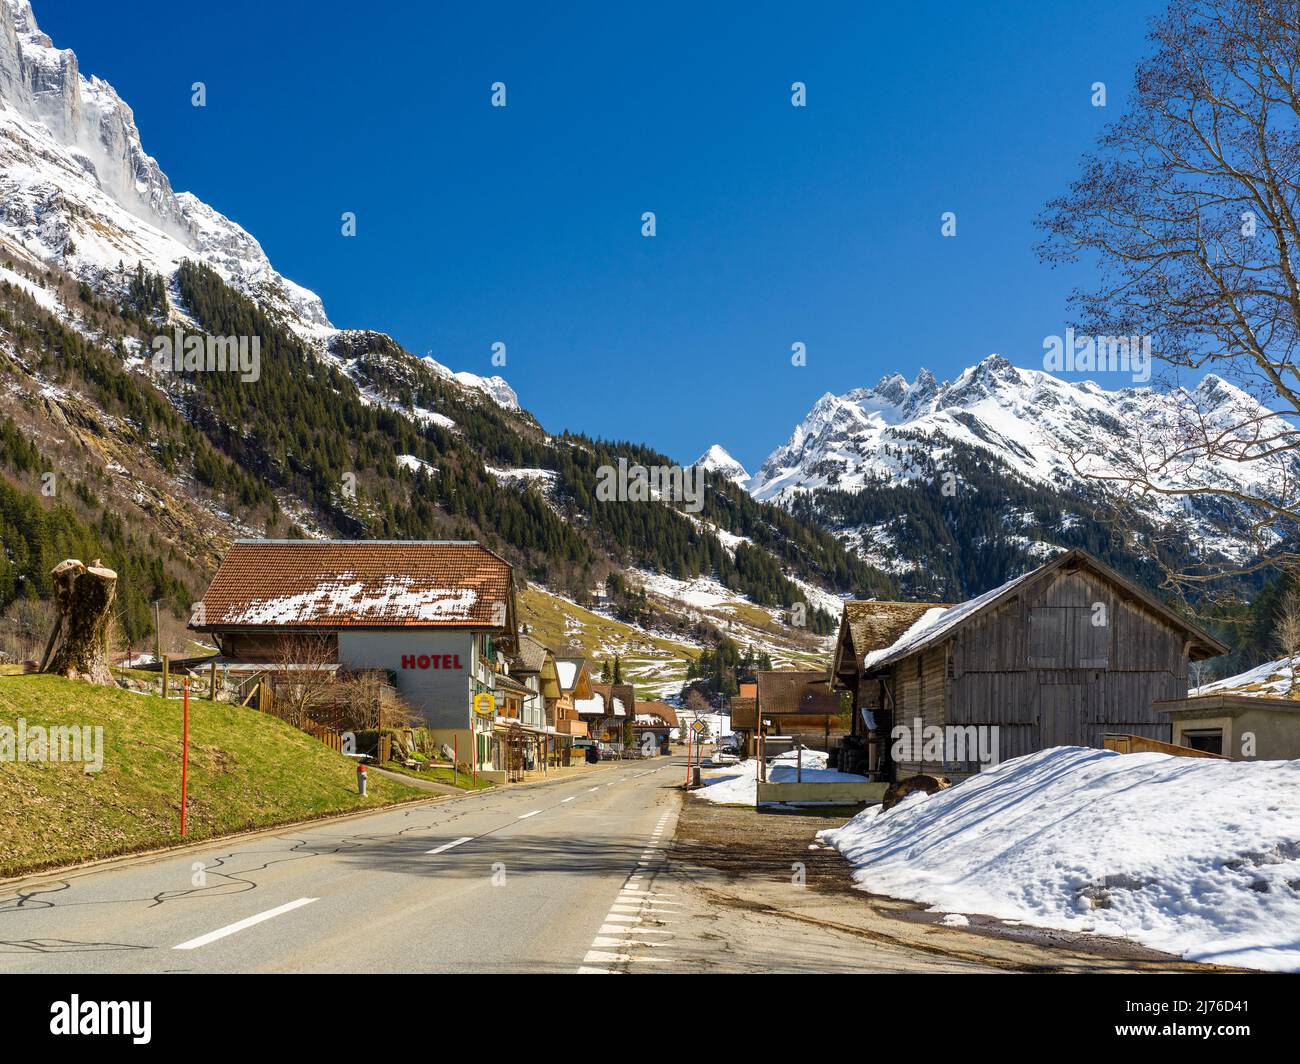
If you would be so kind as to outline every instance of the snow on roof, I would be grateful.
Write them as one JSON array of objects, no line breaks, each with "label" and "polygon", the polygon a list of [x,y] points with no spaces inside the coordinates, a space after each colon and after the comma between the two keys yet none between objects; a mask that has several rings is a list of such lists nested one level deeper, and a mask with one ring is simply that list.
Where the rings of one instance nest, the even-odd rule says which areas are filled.
[{"label": "snow on roof", "polygon": [[227,612],[222,622],[229,624],[271,625],[304,623],[344,615],[352,617],[383,617],[388,620],[405,619],[417,621],[468,620],[479,597],[473,589],[415,588],[409,578],[393,576],[377,588],[369,587],[352,573],[342,573],[337,577],[325,579],[309,590],[293,594],[255,600],[241,610]]},{"label": "snow on roof", "polygon": [[891,646],[871,651],[864,658],[864,668],[868,669],[902,656],[949,631],[963,620],[1031,576],[1039,570],[1034,570],[967,601],[947,608],[939,607],[929,609],[898,638]]},{"label": "snow on roof", "polygon": [[605,702],[602,694],[596,693],[593,698],[587,699],[578,699],[574,701],[575,708],[579,714],[594,715],[605,715]]},{"label": "snow on roof", "polygon": [[917,901],[951,913],[979,913],[1051,928],[1125,937],[1190,959],[1279,971],[1300,971],[1300,894],[1291,886],[1300,876],[1300,761],[1235,761],[1181,757],[1154,753],[1126,754],[1081,747],[1055,747],[1008,761],[933,795],[913,795],[887,813],[871,807],[843,826],[818,835],[854,865],[854,881],[872,892]]},{"label": "snow on roof", "polygon": [[1296,659],[1283,658],[1268,662],[1240,674],[1200,686],[1189,692],[1189,697],[1211,694],[1227,694],[1254,695],[1264,697],[1288,697],[1292,692],[1293,674]]},{"label": "snow on roof", "polygon": [[613,715],[619,717],[626,716],[626,712],[624,704],[622,700],[616,697],[613,700]]},{"label": "snow on roof", "polygon": [[322,541],[240,541],[230,547],[205,595],[202,626],[269,626],[284,625],[329,627],[427,625],[502,627],[508,620],[511,572],[509,564],[475,542]]}]

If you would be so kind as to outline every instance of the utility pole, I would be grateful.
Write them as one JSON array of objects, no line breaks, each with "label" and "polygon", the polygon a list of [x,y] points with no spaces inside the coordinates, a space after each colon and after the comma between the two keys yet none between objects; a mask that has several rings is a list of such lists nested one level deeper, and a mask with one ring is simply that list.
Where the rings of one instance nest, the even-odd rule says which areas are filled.
[{"label": "utility pole", "polygon": [[155,629],[155,661],[161,661],[162,656],[161,645],[161,636],[159,615],[160,600],[153,601]]}]

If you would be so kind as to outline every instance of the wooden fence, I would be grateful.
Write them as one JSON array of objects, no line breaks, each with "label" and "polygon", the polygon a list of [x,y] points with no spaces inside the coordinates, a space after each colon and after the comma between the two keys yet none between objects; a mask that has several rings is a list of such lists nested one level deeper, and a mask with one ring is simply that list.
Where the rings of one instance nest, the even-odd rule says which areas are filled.
[{"label": "wooden fence", "polygon": [[289,719],[285,712],[279,707],[273,691],[265,679],[260,679],[244,700],[244,706],[254,702],[254,708],[292,724],[301,730],[317,739],[336,752],[342,752],[342,737],[340,733],[322,723],[307,717],[300,723]]},{"label": "wooden fence", "polygon": [[1134,753],[1155,752],[1186,757],[1231,760],[1223,755],[1212,753],[1136,735],[1120,733],[1105,734],[1103,740],[1105,749],[1123,754]]}]

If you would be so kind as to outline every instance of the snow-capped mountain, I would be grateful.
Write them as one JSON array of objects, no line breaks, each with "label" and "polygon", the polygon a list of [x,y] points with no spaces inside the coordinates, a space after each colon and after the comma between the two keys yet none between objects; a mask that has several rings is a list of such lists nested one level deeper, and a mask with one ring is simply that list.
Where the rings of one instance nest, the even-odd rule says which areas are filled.
[{"label": "snow-capped mountain", "polygon": [[[724,505],[699,516],[667,503],[635,511],[598,497],[601,470],[661,457],[647,445],[546,433],[502,376],[455,372],[430,354],[420,359],[381,331],[333,327],[318,296],[277,273],[253,236],[190,193],[176,193],[159,164],[144,151],[131,111],[107,82],[81,75],[76,57],[39,31],[28,0],[0,0],[0,430],[0,487],[23,501],[18,517],[0,527],[0,621],[21,590],[47,578],[47,506],[60,506],[58,543],[95,550],[122,572],[155,574],[160,551],[168,558],[160,577],[123,579],[119,585],[126,636],[135,642],[151,626],[149,602],[164,600],[180,624],[231,537],[478,539],[508,558],[528,581],[583,602],[598,582],[622,587],[605,606],[625,622],[694,646],[730,631],[806,658],[824,652],[843,595],[888,593],[890,580],[853,556],[828,531],[729,490]],[[231,388],[207,344],[208,363],[160,365],[149,353],[178,330],[193,336],[258,340],[261,360]],[[704,610],[671,592],[703,580],[725,590],[725,599]],[[58,470],[58,502],[35,495],[33,471]],[[659,597],[639,591],[638,571],[672,582]],[[789,619],[796,602],[812,607],[799,625]],[[686,658],[654,666],[675,677]]]},{"label": "snow-capped mountain", "polygon": [[75,53],[58,47],[38,28],[29,0],[0,0],[0,239],[44,263],[55,265],[99,287],[120,264],[143,263],[148,270],[169,277],[184,259],[203,261],[235,288],[256,299],[305,334],[330,328],[319,297],[276,273],[257,241],[246,231],[188,193],[176,194],[155,160],[144,151],[132,111],[107,82],[82,76]]},{"label": "snow-capped mountain", "polygon": [[706,471],[722,476],[747,490],[751,478],[744,466],[719,444],[714,444],[692,464],[692,468],[698,467]]},{"label": "snow-capped mountain", "polygon": [[[755,498],[791,506],[797,498],[825,490],[852,493],[871,487],[934,484],[953,457],[975,455],[1021,483],[1055,490],[1087,488],[1087,477],[1143,468],[1156,471],[1152,479],[1163,488],[1193,482],[1218,487],[1245,487],[1265,494],[1300,479],[1300,466],[1294,458],[1255,462],[1207,459],[1188,443],[1196,438],[1202,417],[1226,429],[1269,416],[1249,394],[1210,374],[1194,388],[1162,392],[1146,386],[1108,391],[1093,381],[1066,381],[1044,371],[1018,368],[999,355],[991,355],[950,382],[940,383],[925,369],[910,383],[899,374],[888,375],[872,387],[822,396],[788,439],[764,461],[748,486]],[[1161,521],[1183,521],[1193,539],[1213,540],[1217,548],[1246,553],[1252,544],[1224,541],[1224,513],[1171,496],[1152,496],[1146,506]],[[870,530],[854,529],[853,534],[871,539]]]}]

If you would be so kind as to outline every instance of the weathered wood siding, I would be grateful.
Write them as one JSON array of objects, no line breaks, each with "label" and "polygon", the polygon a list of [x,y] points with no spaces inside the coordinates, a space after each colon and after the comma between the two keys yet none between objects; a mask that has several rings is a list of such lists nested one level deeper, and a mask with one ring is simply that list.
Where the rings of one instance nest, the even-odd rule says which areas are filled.
[{"label": "weathered wood siding", "polygon": [[[1056,745],[1102,746],[1106,732],[1125,732],[1168,741],[1171,726],[1154,715],[1153,701],[1186,696],[1187,658],[1182,634],[1091,571],[1059,572],[955,632],[947,644],[897,662],[887,679],[895,700],[893,724],[913,727],[918,716],[924,725],[997,726],[1000,761]],[[921,760],[897,761],[894,778],[922,771],[957,777],[967,774],[973,766]]]}]

